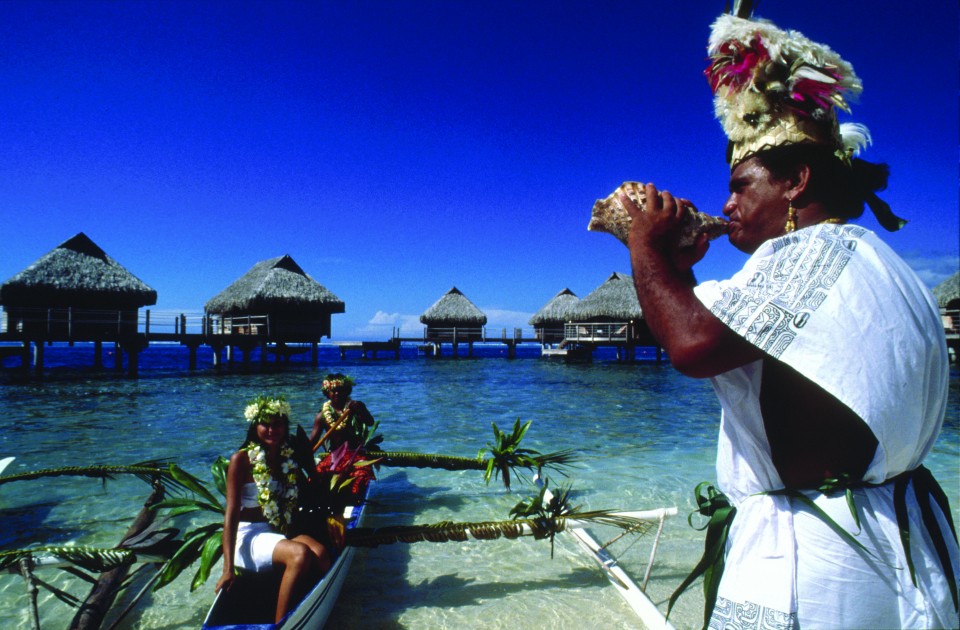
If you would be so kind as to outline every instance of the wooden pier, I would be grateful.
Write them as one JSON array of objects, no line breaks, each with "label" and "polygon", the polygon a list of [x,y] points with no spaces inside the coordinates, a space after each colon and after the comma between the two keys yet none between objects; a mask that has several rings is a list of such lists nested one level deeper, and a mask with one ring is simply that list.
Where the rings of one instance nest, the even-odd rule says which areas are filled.
[{"label": "wooden pier", "polygon": [[[212,352],[213,366],[217,369],[226,363],[251,363],[255,350],[259,350],[259,362],[287,363],[292,355],[310,352],[311,365],[318,366],[320,340],[315,331],[296,332],[287,325],[279,335],[273,329],[268,316],[223,317],[214,315],[154,314],[148,309],[141,312],[135,326],[112,310],[99,313],[92,320],[90,311],[83,312],[83,326],[76,326],[70,309],[38,309],[23,330],[0,330],[0,349],[0,359],[19,355],[22,368],[42,373],[45,365],[45,349],[54,343],[94,343],[93,367],[103,368],[104,345],[113,345],[112,360],[117,371],[126,370],[131,376],[139,373],[139,355],[153,343],[174,343],[189,348],[189,370],[197,369],[199,348],[206,347]],[[342,360],[353,354],[375,359],[383,355],[399,360],[403,344],[415,345],[423,353],[436,358],[443,356],[444,346],[451,348],[453,357],[459,357],[463,346],[467,346],[467,356],[473,356],[474,344],[504,344],[509,358],[514,358],[520,344],[540,345],[543,356],[588,362],[597,347],[616,346],[618,360],[634,360],[634,351],[639,342],[626,324],[604,323],[567,325],[564,330],[547,331],[543,330],[472,328],[425,328],[421,336],[402,336],[399,329],[394,329],[387,341],[336,342]]]},{"label": "wooden pier", "polygon": [[388,341],[339,342],[335,344],[338,347],[341,360],[346,358],[348,352],[354,352],[359,351],[364,359],[371,357],[375,359],[378,357],[378,352],[388,352],[393,354],[396,359],[400,359],[400,351],[401,343],[400,339],[396,337]]},{"label": "wooden pier", "polygon": [[234,362],[238,353],[242,362],[249,364],[253,350],[260,348],[260,362],[265,364],[272,355],[277,363],[287,362],[292,354],[310,352],[313,365],[318,365],[320,337],[312,330],[297,331],[287,324],[280,335],[272,332],[268,316],[223,317],[210,315],[188,317],[184,314],[171,314],[159,319],[153,317],[150,310],[143,311],[135,328],[131,328],[128,321],[118,325],[118,312],[104,310],[96,320],[91,320],[91,310],[84,311],[83,327],[75,327],[71,309],[38,309],[26,330],[0,330],[0,343],[19,344],[0,346],[0,358],[20,355],[22,368],[32,367],[38,373],[43,371],[45,347],[55,343],[89,342],[94,344],[93,367],[102,368],[103,344],[114,345],[115,369],[123,370],[123,355],[127,357],[127,372],[136,376],[139,370],[139,354],[152,343],[177,343],[189,349],[189,369],[196,369],[198,351],[201,346],[208,346],[213,354],[213,367],[219,367],[225,362]]},{"label": "wooden pier", "polygon": [[638,327],[630,323],[620,322],[571,324],[555,330],[535,329],[532,336],[520,328],[489,329],[485,327],[457,328],[425,328],[422,337],[401,337],[399,330],[394,330],[389,341],[344,342],[338,343],[341,358],[345,358],[349,352],[359,352],[363,358],[377,358],[377,352],[388,352],[399,358],[401,344],[416,344],[424,354],[435,357],[443,356],[444,345],[451,347],[453,357],[460,356],[459,346],[468,346],[467,356],[472,356],[474,344],[506,344],[508,358],[515,358],[517,347],[522,344],[540,345],[542,356],[578,362],[590,361],[594,350],[603,347],[614,347],[617,352],[617,359],[623,361],[635,361],[637,347],[655,347],[657,361],[662,361],[662,350],[656,343],[645,326]]},{"label": "wooden pier", "polygon": [[[259,350],[259,362],[266,364],[273,357],[275,363],[287,363],[293,354],[310,353],[312,365],[318,366],[320,339],[315,330],[298,332],[285,325],[280,335],[272,329],[269,317],[264,315],[233,317],[168,313],[154,314],[148,309],[140,313],[135,327],[115,311],[104,311],[91,320],[91,311],[83,312],[83,326],[75,326],[70,309],[38,309],[24,330],[0,330],[0,353],[0,358],[20,356],[23,369],[31,367],[38,373],[43,372],[45,348],[54,343],[94,343],[93,366],[103,368],[103,346],[113,344],[114,369],[123,371],[125,354],[127,373],[137,375],[139,371],[139,355],[152,343],[175,343],[189,348],[189,370],[197,369],[199,348],[206,347],[212,352],[213,366],[218,369],[225,363],[251,363],[254,350]],[[568,324],[561,330],[506,328],[425,328],[421,336],[402,336],[396,328],[387,341],[336,342],[342,360],[353,354],[375,359],[385,354],[399,360],[403,344],[414,344],[421,352],[436,358],[443,356],[444,345],[451,348],[453,357],[460,357],[460,346],[467,346],[467,356],[473,356],[474,344],[504,344],[509,358],[514,358],[520,344],[540,345],[542,356],[580,362],[590,361],[594,350],[604,346],[617,348],[617,360],[635,361],[637,346],[656,347],[658,361],[662,359],[660,350],[650,336],[637,335],[637,326],[625,323],[597,323]]]}]

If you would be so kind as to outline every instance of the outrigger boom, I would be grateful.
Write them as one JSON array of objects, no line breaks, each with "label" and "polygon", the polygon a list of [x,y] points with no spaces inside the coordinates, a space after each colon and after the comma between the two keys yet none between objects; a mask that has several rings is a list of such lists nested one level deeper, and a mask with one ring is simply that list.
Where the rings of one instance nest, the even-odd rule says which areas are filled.
[{"label": "outrigger boom", "polygon": [[[623,512],[617,514],[644,520],[657,522],[658,524],[642,586],[638,586],[630,576],[620,567],[616,558],[611,554],[588,532],[583,528],[583,524],[573,519],[567,521],[568,526],[564,531],[574,537],[581,548],[597,563],[616,590],[638,616],[646,627],[651,630],[675,630],[673,626],[644,592],[650,575],[666,517],[676,516],[678,512],[676,506],[645,511]],[[548,501],[553,496],[548,488],[543,498]]]}]

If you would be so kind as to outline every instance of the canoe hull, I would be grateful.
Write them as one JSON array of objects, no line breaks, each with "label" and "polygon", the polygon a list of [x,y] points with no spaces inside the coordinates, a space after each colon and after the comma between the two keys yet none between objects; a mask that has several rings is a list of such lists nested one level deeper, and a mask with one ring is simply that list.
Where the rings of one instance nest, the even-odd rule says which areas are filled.
[{"label": "canoe hull", "polygon": [[[355,547],[345,547],[335,559],[330,569],[299,604],[278,625],[272,622],[279,582],[279,572],[245,575],[235,583],[230,592],[218,594],[202,626],[203,630],[282,630],[315,629],[323,627],[334,607],[344,584],[356,551]],[[353,507],[345,527],[351,529],[360,525],[363,517],[366,497],[364,501]]]}]

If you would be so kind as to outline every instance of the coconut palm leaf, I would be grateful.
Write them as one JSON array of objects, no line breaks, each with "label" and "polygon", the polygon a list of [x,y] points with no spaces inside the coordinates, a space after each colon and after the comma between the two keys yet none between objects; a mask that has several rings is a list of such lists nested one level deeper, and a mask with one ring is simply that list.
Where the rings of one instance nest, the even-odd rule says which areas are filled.
[{"label": "coconut palm leaf", "polygon": [[[154,509],[170,509],[169,516],[173,517],[192,512],[205,511],[217,517],[215,521],[198,527],[185,533],[180,546],[161,569],[153,590],[157,590],[172,582],[187,568],[200,559],[200,564],[192,581],[191,592],[206,581],[213,566],[222,555],[220,545],[223,527],[224,503],[210,492],[202,481],[186,472],[178,469],[177,478],[201,498],[175,498],[166,500],[157,504]],[[226,491],[226,474],[229,463],[227,459],[221,456],[216,459],[211,467],[211,473],[218,492],[225,497]]]},{"label": "coconut palm leaf", "polygon": [[538,470],[544,465],[548,465],[560,471],[575,460],[575,456],[572,450],[563,451],[547,455],[546,464],[537,458],[542,456],[537,450],[521,448],[520,443],[528,431],[532,421],[528,421],[521,425],[518,417],[511,433],[502,432],[495,423],[491,423],[494,433],[494,442],[489,444],[477,454],[480,459],[488,450],[490,454],[485,473],[485,480],[489,483],[491,477],[495,478],[502,475],[506,489],[510,487],[510,475],[512,470],[526,469],[530,471]]},{"label": "coconut palm leaf", "polygon": [[[484,478],[488,485],[491,479],[502,476],[506,488],[510,488],[512,470],[524,469],[532,471],[548,468],[566,476],[565,469],[575,464],[578,458],[573,449],[544,454],[532,449],[523,449],[518,446],[531,425],[532,420],[521,425],[518,417],[511,433],[502,432],[493,422],[494,442],[481,449],[476,458],[436,454],[425,454],[409,452],[377,451],[376,454],[382,466],[426,468],[452,470],[477,470],[484,471]],[[489,451],[490,457],[483,457]]]},{"label": "coconut palm leaf", "polygon": [[220,546],[223,526],[222,520],[193,529],[185,535],[183,542],[180,547],[161,569],[156,583],[152,590],[157,590],[167,585],[177,578],[184,571],[198,560],[202,561],[194,575],[191,585],[191,591],[195,590],[205,582],[213,566],[221,556]]},{"label": "coconut palm leaf", "polygon": [[162,460],[150,460],[130,465],[106,465],[78,466],[43,469],[29,472],[6,475],[0,475],[0,485],[16,481],[21,481],[60,476],[82,476],[106,480],[113,479],[119,475],[132,475],[148,483],[152,483],[156,480],[165,485],[165,489],[179,492],[188,489],[175,476],[172,469],[177,467]]}]

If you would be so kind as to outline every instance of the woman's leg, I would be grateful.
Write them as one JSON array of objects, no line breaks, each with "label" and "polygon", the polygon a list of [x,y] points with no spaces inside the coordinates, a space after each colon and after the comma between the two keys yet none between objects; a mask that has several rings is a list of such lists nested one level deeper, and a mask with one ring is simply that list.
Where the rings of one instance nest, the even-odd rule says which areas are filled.
[{"label": "woman's leg", "polygon": [[330,564],[329,555],[323,545],[308,536],[299,536],[293,539],[279,542],[273,551],[273,563],[282,565],[284,569],[279,590],[275,622],[279,622],[305,593],[307,587],[329,569]]},{"label": "woman's leg", "polygon": [[316,566],[319,570],[321,576],[327,572],[331,565],[331,556],[325,545],[308,535],[302,535],[291,539],[308,547],[316,558],[317,562]]},{"label": "woman's leg", "polygon": [[274,550],[273,559],[275,564],[283,565],[283,573],[279,590],[275,619],[277,624],[295,604],[303,592],[302,586],[315,571],[316,557],[308,546],[292,540],[285,540],[278,543]]}]

